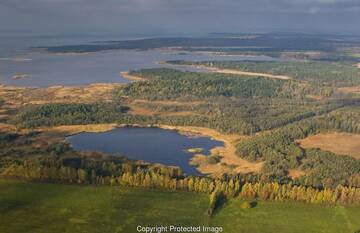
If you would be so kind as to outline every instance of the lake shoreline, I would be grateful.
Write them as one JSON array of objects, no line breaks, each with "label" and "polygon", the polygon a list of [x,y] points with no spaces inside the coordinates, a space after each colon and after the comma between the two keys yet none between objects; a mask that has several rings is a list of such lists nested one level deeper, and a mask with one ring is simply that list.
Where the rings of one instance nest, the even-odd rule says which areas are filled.
[{"label": "lake shoreline", "polygon": [[45,132],[47,131],[60,133],[64,137],[68,137],[87,132],[98,133],[110,131],[119,128],[156,128],[175,131],[188,137],[195,136],[204,136],[221,142],[225,145],[212,148],[209,155],[217,155],[221,158],[219,162],[214,165],[203,159],[195,159],[199,156],[195,153],[193,157],[189,162],[190,164],[195,160],[198,165],[196,168],[201,174],[208,175],[212,177],[219,177],[226,173],[235,175],[239,173],[244,174],[255,173],[259,173],[263,165],[263,162],[258,162],[256,163],[250,162],[239,157],[236,153],[236,142],[246,138],[246,136],[236,135],[224,135],[213,129],[201,127],[183,126],[173,126],[157,124],[150,125],[130,124],[101,124],[79,125],[72,125],[38,128],[39,131]]}]

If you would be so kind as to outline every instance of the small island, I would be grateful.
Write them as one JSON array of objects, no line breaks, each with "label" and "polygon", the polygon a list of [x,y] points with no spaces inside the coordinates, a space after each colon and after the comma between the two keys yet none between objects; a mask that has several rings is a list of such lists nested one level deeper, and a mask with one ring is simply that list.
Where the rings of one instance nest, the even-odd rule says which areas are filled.
[{"label": "small island", "polygon": [[16,74],[12,76],[12,79],[16,80],[23,79],[31,77],[31,75],[29,74],[24,74],[26,73],[22,74]]}]

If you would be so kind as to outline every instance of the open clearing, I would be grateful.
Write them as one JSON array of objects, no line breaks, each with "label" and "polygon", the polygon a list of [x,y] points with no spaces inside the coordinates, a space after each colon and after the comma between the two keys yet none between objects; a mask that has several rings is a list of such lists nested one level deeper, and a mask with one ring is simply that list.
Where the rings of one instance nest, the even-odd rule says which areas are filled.
[{"label": "open clearing", "polygon": [[235,135],[226,135],[222,134],[215,130],[207,128],[199,127],[173,126],[158,125],[160,128],[177,130],[181,133],[190,134],[195,134],[207,136],[212,138],[216,140],[224,142],[224,147],[216,147],[211,150],[211,154],[218,155],[222,158],[219,163],[213,164],[208,163],[202,156],[196,156],[194,162],[198,164],[197,168],[201,173],[210,175],[213,177],[218,177],[225,173],[232,174],[240,173],[244,174],[253,173],[259,173],[264,163],[262,162],[253,163],[243,159],[236,155],[236,147],[235,145],[237,141],[245,138],[247,136]]},{"label": "open clearing", "polygon": [[230,74],[238,75],[251,76],[262,77],[274,79],[287,80],[291,80],[292,78],[288,76],[280,75],[275,75],[263,73],[251,72],[242,71],[230,69],[226,69],[210,68],[210,71],[217,73]]},{"label": "open clearing", "polygon": [[93,103],[101,101],[109,102],[113,100],[113,93],[116,88],[123,84],[115,84],[97,83],[84,86],[54,86],[46,88],[30,88],[16,87],[0,85],[0,97],[5,101],[5,105],[15,108],[27,104],[36,104],[59,103]]},{"label": "open clearing", "polygon": [[360,94],[360,86],[353,86],[351,87],[344,87],[338,88],[338,91],[342,93],[349,93],[356,94]]},{"label": "open clearing", "polygon": [[32,183],[0,179],[0,232],[7,232],[28,233],[43,232],[62,233],[67,232],[76,233],[80,232],[95,233],[135,233],[138,225],[148,226],[159,225],[195,226],[201,225],[222,226],[225,233],[301,233],[305,232],[310,233],[353,233],[360,228],[360,207],[324,206],[320,205],[286,202],[258,202],[253,209],[241,209],[239,205],[243,202],[239,199],[229,200],[224,206],[216,211],[214,216],[210,218],[205,214],[208,204],[208,195],[183,192],[172,192],[121,187],[72,185],[56,184]]},{"label": "open clearing", "polygon": [[328,133],[326,134],[320,134],[314,135],[298,141],[301,147],[306,148],[318,148],[326,151],[330,151],[336,154],[345,155],[349,155],[355,158],[360,159],[360,135],[356,134],[342,133]]},{"label": "open clearing", "polygon": [[207,71],[215,73],[230,74],[242,76],[248,76],[261,77],[274,79],[287,80],[292,80],[293,78],[289,76],[283,75],[275,75],[266,73],[262,73],[254,72],[244,71],[233,69],[226,69],[211,67],[204,65],[178,65],[181,66],[188,66],[202,69],[206,69]]}]

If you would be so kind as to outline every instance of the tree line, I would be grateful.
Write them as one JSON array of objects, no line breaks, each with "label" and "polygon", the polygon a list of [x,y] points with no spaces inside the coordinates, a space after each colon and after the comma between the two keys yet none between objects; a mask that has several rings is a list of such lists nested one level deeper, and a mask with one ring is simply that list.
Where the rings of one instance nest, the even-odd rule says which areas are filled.
[{"label": "tree line", "polygon": [[281,80],[275,80],[260,78],[251,78],[245,77],[241,78],[237,78],[232,75],[216,74],[189,72],[183,72],[171,69],[146,69],[138,71],[131,71],[130,75],[140,76],[146,79],[146,81],[138,82],[134,82],[119,89],[119,95],[123,96],[138,97],[154,100],[164,100],[188,97],[197,98],[202,98],[219,96],[236,97],[274,97],[280,95],[280,90],[285,81]]},{"label": "tree line", "polygon": [[[316,189],[311,187],[299,186],[292,183],[285,184],[281,184],[273,182],[269,183],[265,183],[260,181],[251,183],[246,181],[245,177],[225,177],[221,179],[213,179],[206,177],[183,176],[181,172],[178,168],[166,167],[155,167],[150,165],[138,164],[120,159],[110,161],[98,160],[91,158],[42,158],[18,160],[5,168],[1,169],[1,176],[32,180],[68,183],[74,183],[133,187],[154,188],[158,188],[168,190],[178,190],[211,194],[210,207],[216,204],[216,200],[222,195],[228,198],[240,196],[241,198],[252,199],[284,201],[298,201],[310,203],[335,204],[335,203],[348,204],[360,204],[360,188],[355,188],[345,187],[340,185],[332,189]],[[213,208],[209,208],[211,213]]]},{"label": "tree line", "polygon": [[296,79],[309,81],[318,84],[334,86],[340,87],[345,86],[360,85],[360,71],[350,63],[340,62],[308,61],[304,62],[296,61],[297,62],[269,61],[203,61],[197,62],[177,60],[177,61],[167,61],[171,64],[184,65],[201,65],[209,67],[215,67],[225,69],[234,69],[243,71],[254,72],[267,73],[275,75],[287,75]]}]

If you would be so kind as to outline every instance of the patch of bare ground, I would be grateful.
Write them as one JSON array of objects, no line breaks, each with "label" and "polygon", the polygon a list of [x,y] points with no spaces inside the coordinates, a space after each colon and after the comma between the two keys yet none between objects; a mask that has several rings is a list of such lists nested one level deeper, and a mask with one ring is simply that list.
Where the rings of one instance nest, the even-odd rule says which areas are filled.
[{"label": "patch of bare ground", "polygon": [[237,75],[252,76],[269,78],[274,79],[287,80],[291,80],[292,78],[288,76],[282,75],[274,75],[265,73],[249,72],[236,70],[230,69],[224,69],[214,68],[210,68],[211,71],[215,73],[232,74]]},{"label": "patch of bare ground", "polygon": [[141,115],[152,116],[156,114],[156,112],[146,108],[134,105],[130,105],[130,108],[128,112],[126,113],[133,115]]},{"label": "patch of bare ground", "polygon": [[204,101],[180,101],[176,100],[172,101],[173,100],[167,100],[153,101],[142,99],[136,99],[132,102],[134,103],[145,104],[153,104],[169,106],[193,106],[198,105],[203,103],[207,103]]},{"label": "patch of bare ground", "polygon": [[196,163],[198,171],[204,174],[208,174],[213,177],[220,177],[223,173],[231,174],[235,174],[239,173],[243,174],[254,173],[259,173],[263,165],[263,162],[259,162],[255,163],[245,160],[236,155],[236,142],[246,138],[246,136],[236,135],[226,135],[222,134],[215,130],[207,128],[199,127],[175,126],[169,126],[159,125],[160,128],[168,129],[177,130],[181,133],[189,135],[202,135],[207,136],[220,141],[224,142],[224,147],[217,147],[212,149],[211,152],[212,155],[217,155],[221,158],[219,162],[215,164],[209,163],[205,157],[200,155],[195,155],[191,163]]},{"label": "patch of bare ground", "polygon": [[[30,103],[36,104],[40,104],[48,101],[53,102],[68,102],[91,103],[100,101],[104,101],[108,102],[112,101],[113,96],[113,92],[116,88],[120,86],[119,84],[112,84],[99,83],[93,84],[87,86],[71,87],[59,86],[55,86],[44,89],[36,89],[33,91],[25,94],[32,99]],[[48,97],[46,99],[43,97]]]},{"label": "patch of bare ground", "polygon": [[159,115],[166,116],[188,116],[201,115],[199,114],[194,112],[188,111],[179,111],[177,112],[160,112]]},{"label": "patch of bare ground", "polygon": [[214,73],[230,74],[242,76],[251,76],[269,78],[273,79],[288,80],[292,80],[293,78],[289,76],[283,75],[275,75],[266,73],[262,73],[245,71],[238,70],[232,69],[226,69],[211,67],[203,65],[188,65],[198,68],[202,68]]},{"label": "patch of bare ground", "polygon": [[7,118],[8,116],[8,111],[5,109],[0,108],[0,120],[3,119]]},{"label": "patch of bare ground", "polygon": [[130,75],[128,71],[124,72],[120,72],[120,74],[123,78],[133,81],[144,81],[145,79],[139,76],[131,75]]},{"label": "patch of bare ground", "polygon": [[97,83],[85,86],[54,86],[46,88],[26,88],[6,86],[0,86],[0,97],[5,100],[5,104],[8,106],[17,107],[28,104],[35,104],[58,103],[92,103],[100,101],[104,101],[108,102],[112,101],[113,95],[113,91],[122,84],[115,84]]},{"label": "patch of bare ground", "polygon": [[360,63],[359,64],[358,62],[357,67],[360,68]]},{"label": "patch of bare ground", "polygon": [[3,123],[0,123],[0,131],[1,133],[6,132],[14,132],[16,131],[16,127],[12,125]]},{"label": "patch of bare ground", "polygon": [[307,98],[315,100],[320,100],[325,99],[321,96],[313,95],[306,95]]},{"label": "patch of bare ground", "polygon": [[307,174],[303,171],[296,169],[289,169],[288,172],[288,176],[294,179],[298,178],[304,175],[305,175]]},{"label": "patch of bare ground", "polygon": [[340,92],[343,93],[356,94],[360,94],[360,86],[353,86],[349,87],[343,87],[336,89]]},{"label": "patch of bare ground", "polygon": [[3,109],[12,108],[16,107],[16,106],[20,105],[21,99],[23,99],[22,95],[26,88],[16,87],[12,86],[0,85],[0,98],[4,101],[4,105],[2,107]]},{"label": "patch of bare ground", "polygon": [[119,126],[116,124],[89,124],[87,125],[67,125],[51,127],[38,128],[37,130],[38,130],[44,133],[47,132],[47,133],[54,132],[63,135],[67,136],[77,134],[83,132],[104,132],[109,131]]},{"label": "patch of bare ground", "polygon": [[348,155],[360,160],[360,134],[338,133],[327,133],[325,134],[319,134],[307,137],[307,138],[297,141],[301,147],[306,148],[318,148],[325,151],[329,151],[341,155]]}]

